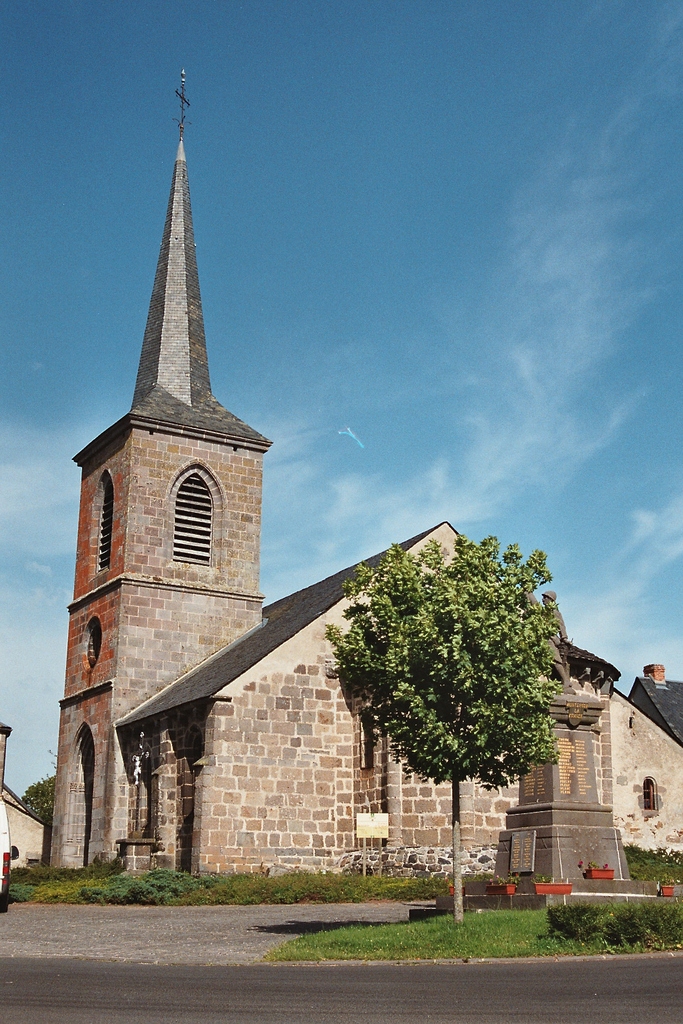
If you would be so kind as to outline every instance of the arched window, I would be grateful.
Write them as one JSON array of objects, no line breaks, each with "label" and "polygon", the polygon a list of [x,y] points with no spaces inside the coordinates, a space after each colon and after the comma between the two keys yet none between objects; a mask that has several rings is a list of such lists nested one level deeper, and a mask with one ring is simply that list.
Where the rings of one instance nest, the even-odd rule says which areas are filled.
[{"label": "arched window", "polygon": [[102,478],[103,496],[100,523],[98,560],[98,572],[110,567],[112,539],[114,496],[113,484],[109,473],[105,473]]},{"label": "arched window", "polygon": [[178,490],[175,507],[173,550],[173,559],[179,561],[206,564],[211,564],[212,503],[211,493],[206,483],[198,473],[193,473],[183,481]]},{"label": "arched window", "polygon": [[652,778],[648,777],[643,780],[643,810],[648,811],[657,811],[657,802],[656,783]]}]

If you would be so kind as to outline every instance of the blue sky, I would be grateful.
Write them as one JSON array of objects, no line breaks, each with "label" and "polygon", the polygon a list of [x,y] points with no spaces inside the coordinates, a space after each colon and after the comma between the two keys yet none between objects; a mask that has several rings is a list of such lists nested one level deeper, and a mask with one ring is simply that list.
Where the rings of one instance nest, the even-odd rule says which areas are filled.
[{"label": "blue sky", "polygon": [[[683,278],[683,7],[682,3],[392,0],[203,2],[14,2],[0,9],[3,111],[0,485],[0,719],[12,725],[6,780],[19,791],[51,769],[63,679],[68,603],[72,588],[79,474],[70,456],[129,408],[165,213],[177,137],[174,91],[184,65],[190,106],[186,144],[213,390],[221,403],[274,440],[265,469],[262,587],[269,601],[445,519],[476,540],[488,534],[546,551],[570,637],[619,666],[625,689],[647,661],[663,661],[670,677],[682,678],[683,467],[681,457]],[[349,426],[366,447],[338,433]]]}]

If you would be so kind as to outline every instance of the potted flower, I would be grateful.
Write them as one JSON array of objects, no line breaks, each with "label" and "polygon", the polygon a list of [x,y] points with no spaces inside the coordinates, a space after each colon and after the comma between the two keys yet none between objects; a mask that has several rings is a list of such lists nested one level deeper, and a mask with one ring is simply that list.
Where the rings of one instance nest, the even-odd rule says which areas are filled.
[{"label": "potted flower", "polygon": [[486,895],[514,895],[517,887],[517,877],[509,875],[507,878],[500,878],[495,875],[491,882],[486,883]]},{"label": "potted flower", "polygon": [[537,895],[567,895],[571,894],[573,885],[568,880],[564,882],[560,881],[554,881],[551,876],[537,875],[534,878],[535,891]]},{"label": "potted flower", "polygon": [[[613,880],[614,876],[614,869],[609,868],[608,864],[604,864],[602,868],[595,861],[590,861],[583,873],[584,878],[595,880]],[[584,866],[581,860],[578,865],[581,869]]]}]

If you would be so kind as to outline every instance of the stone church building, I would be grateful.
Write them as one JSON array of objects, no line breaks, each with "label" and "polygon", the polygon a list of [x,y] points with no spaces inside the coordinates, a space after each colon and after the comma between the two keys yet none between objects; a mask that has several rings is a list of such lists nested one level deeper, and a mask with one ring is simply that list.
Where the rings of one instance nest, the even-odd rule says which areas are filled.
[{"label": "stone church building", "polygon": [[[182,140],[175,161],[169,203],[131,410],[74,456],[82,471],[74,597],[70,609],[65,692],[61,707],[52,861],[71,867],[121,855],[129,867],[159,866],[202,872],[340,869],[356,857],[355,814],[364,810],[390,814],[385,866],[392,871],[445,870],[450,859],[450,786],[436,787],[406,774],[381,742],[375,748],[364,735],[357,712],[336,673],[324,626],[342,622],[344,581],[354,566],[263,608],[259,580],[262,467],[271,442],[225,409],[211,393],[185,156]],[[518,800],[518,788],[490,793],[468,783],[461,787],[462,831],[470,869],[491,868],[506,812]],[[604,708],[597,760],[601,802],[613,803],[609,708],[618,671],[602,659],[569,644],[571,676],[600,695]],[[402,544],[414,552],[433,538],[451,549],[456,531],[443,522]]]}]

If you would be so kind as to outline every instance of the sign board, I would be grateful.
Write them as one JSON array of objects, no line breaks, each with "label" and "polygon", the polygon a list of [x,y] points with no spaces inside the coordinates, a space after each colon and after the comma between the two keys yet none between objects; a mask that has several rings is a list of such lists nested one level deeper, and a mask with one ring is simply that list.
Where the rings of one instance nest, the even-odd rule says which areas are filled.
[{"label": "sign board", "polygon": [[535,856],[536,830],[523,830],[525,831],[514,832],[511,837],[510,856],[510,865],[509,870],[511,874],[530,873],[534,871]]},{"label": "sign board", "polygon": [[356,833],[358,838],[388,838],[389,834],[389,815],[385,813],[360,813],[356,815]]}]

